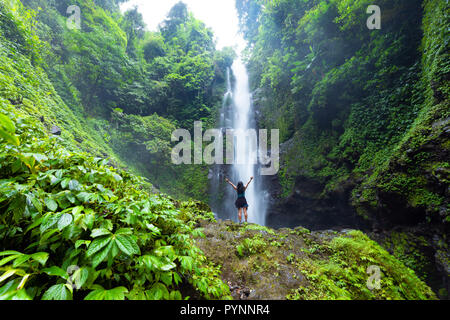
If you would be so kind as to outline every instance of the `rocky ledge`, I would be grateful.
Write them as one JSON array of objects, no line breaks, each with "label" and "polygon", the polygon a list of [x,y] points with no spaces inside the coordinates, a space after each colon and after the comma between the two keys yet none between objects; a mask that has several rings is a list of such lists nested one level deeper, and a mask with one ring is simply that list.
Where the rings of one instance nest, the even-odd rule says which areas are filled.
[{"label": "rocky ledge", "polygon": [[237,224],[230,221],[215,222],[202,220],[198,223],[203,230],[204,237],[196,239],[197,244],[204,252],[211,262],[221,266],[223,282],[228,283],[233,299],[252,300],[274,300],[295,299],[299,300],[322,299],[362,299],[366,300],[379,299],[436,299],[436,295],[412,270],[360,231],[354,230],[330,231],[320,231],[312,232],[303,228],[275,230],[252,224]]}]

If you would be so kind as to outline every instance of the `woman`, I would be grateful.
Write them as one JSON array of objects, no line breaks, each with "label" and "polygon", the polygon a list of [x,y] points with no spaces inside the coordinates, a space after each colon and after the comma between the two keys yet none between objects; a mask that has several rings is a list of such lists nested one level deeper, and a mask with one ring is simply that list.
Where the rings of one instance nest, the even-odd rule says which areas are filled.
[{"label": "woman", "polygon": [[238,198],[235,203],[235,205],[238,210],[239,223],[241,223],[242,219],[242,210],[244,211],[245,221],[246,223],[248,219],[248,204],[245,196],[245,192],[250,184],[254,178],[252,176],[250,180],[244,188],[243,182],[239,182],[237,186],[236,186],[227,178],[226,177],[226,182],[230,184],[237,192],[238,196]]}]

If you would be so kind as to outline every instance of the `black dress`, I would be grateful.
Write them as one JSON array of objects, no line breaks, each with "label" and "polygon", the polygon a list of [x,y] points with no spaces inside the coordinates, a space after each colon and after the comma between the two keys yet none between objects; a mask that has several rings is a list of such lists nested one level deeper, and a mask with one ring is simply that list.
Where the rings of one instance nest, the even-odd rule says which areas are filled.
[{"label": "black dress", "polygon": [[244,208],[248,208],[249,206],[245,197],[245,192],[243,193],[239,193],[238,191],[238,198],[235,203],[236,208],[239,209]]}]

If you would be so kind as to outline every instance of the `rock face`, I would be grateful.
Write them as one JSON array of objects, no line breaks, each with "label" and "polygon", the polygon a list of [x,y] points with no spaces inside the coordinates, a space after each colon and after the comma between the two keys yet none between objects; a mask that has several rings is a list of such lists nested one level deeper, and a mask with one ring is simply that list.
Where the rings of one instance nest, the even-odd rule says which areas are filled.
[{"label": "rock face", "polygon": [[61,127],[60,129],[59,127],[55,125],[53,126],[52,127],[50,131],[51,134],[54,135],[60,136],[62,133]]},{"label": "rock face", "polygon": [[370,238],[376,241],[390,253],[400,260],[407,266],[415,271],[418,276],[430,286],[440,299],[449,299],[450,285],[450,266],[449,241],[448,236],[440,230],[436,230],[430,232],[429,226],[423,225],[414,227],[400,227],[393,230],[376,233],[369,233]]},{"label": "rock face", "polygon": [[[364,220],[349,203],[349,192],[352,187],[352,183],[341,187],[342,192],[330,194],[326,199],[321,198],[322,186],[316,182],[301,177],[297,178],[295,185],[296,191],[285,199],[277,196],[281,189],[277,177],[272,177],[272,182],[265,185],[273,187],[270,191],[272,195],[271,204],[267,219],[268,225],[275,228],[303,226],[312,230],[351,228],[365,230],[371,238],[417,273],[418,276],[430,286],[440,299],[449,299],[450,287],[450,240],[448,236],[448,225],[430,224],[418,218],[413,218],[423,216],[415,210],[399,206],[396,210],[394,201],[390,201],[390,208],[383,207],[383,212],[373,212],[369,220]],[[441,209],[443,215],[447,214],[446,207]],[[437,168],[434,172],[447,171]]]},{"label": "rock face", "polygon": [[[434,121],[427,128],[417,132],[408,139],[391,159],[387,165],[369,185],[366,178],[351,176],[333,190],[325,192],[325,186],[316,180],[302,176],[296,176],[290,195],[283,195],[279,176],[267,177],[266,187],[270,196],[270,203],[267,220],[268,225],[275,228],[302,226],[312,230],[351,228],[361,229],[371,233],[372,238],[377,241],[411,268],[443,299],[449,299],[449,280],[450,276],[449,261],[450,252],[448,235],[450,231],[450,213],[448,200],[450,199],[450,170],[447,162],[450,156],[449,141],[450,136],[449,117]],[[405,250],[405,246],[394,241],[400,232],[407,238],[407,242],[415,245]],[[281,146],[281,158],[291,146],[289,141]]]},{"label": "rock face", "polygon": [[[229,285],[233,299],[247,300],[322,299],[436,299],[435,295],[429,287],[416,276],[414,272],[361,232],[356,230],[326,231],[311,232],[303,228],[276,230],[252,224],[239,225],[230,221],[212,222],[201,220],[198,225],[203,228],[204,237],[196,240],[197,244],[214,264],[221,265],[222,280]],[[370,279],[367,271],[370,266],[375,266],[380,273],[381,283],[379,289],[370,286]]]},{"label": "rock face", "polygon": [[293,228],[298,226],[302,226],[312,230],[318,230],[342,228],[347,228],[370,229],[370,224],[357,214],[356,210],[349,205],[349,194],[351,190],[348,186],[344,186],[338,191],[323,198],[321,194],[324,187],[317,182],[304,177],[297,177],[294,190],[286,199],[281,196],[281,188],[277,175],[271,178],[270,183],[265,183],[268,187],[271,198],[267,219],[268,226],[276,228],[288,227]]}]

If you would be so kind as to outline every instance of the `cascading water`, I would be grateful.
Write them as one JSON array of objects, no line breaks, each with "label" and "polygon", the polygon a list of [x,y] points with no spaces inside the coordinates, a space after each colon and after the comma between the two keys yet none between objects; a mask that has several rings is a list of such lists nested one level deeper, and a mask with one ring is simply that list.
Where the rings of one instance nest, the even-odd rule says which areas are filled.
[{"label": "cascading water", "polygon": [[251,142],[244,133],[249,129],[256,129],[256,123],[252,106],[252,99],[249,87],[249,83],[248,74],[245,66],[241,59],[236,59],[232,67],[232,72],[234,79],[234,86],[232,90],[230,71],[229,69],[227,73],[227,91],[224,96],[223,105],[220,118],[220,125],[223,131],[230,129],[235,130],[236,134],[234,145],[234,157],[233,165],[216,165],[212,171],[211,178],[213,198],[211,206],[219,219],[229,219],[237,221],[237,210],[234,205],[237,196],[235,191],[228,185],[224,184],[224,178],[229,177],[235,185],[241,180],[245,185],[253,176],[255,179],[250,185],[246,192],[247,201],[249,205],[248,214],[248,222],[265,225],[266,206],[265,205],[265,195],[257,161],[258,152],[257,145]]}]

